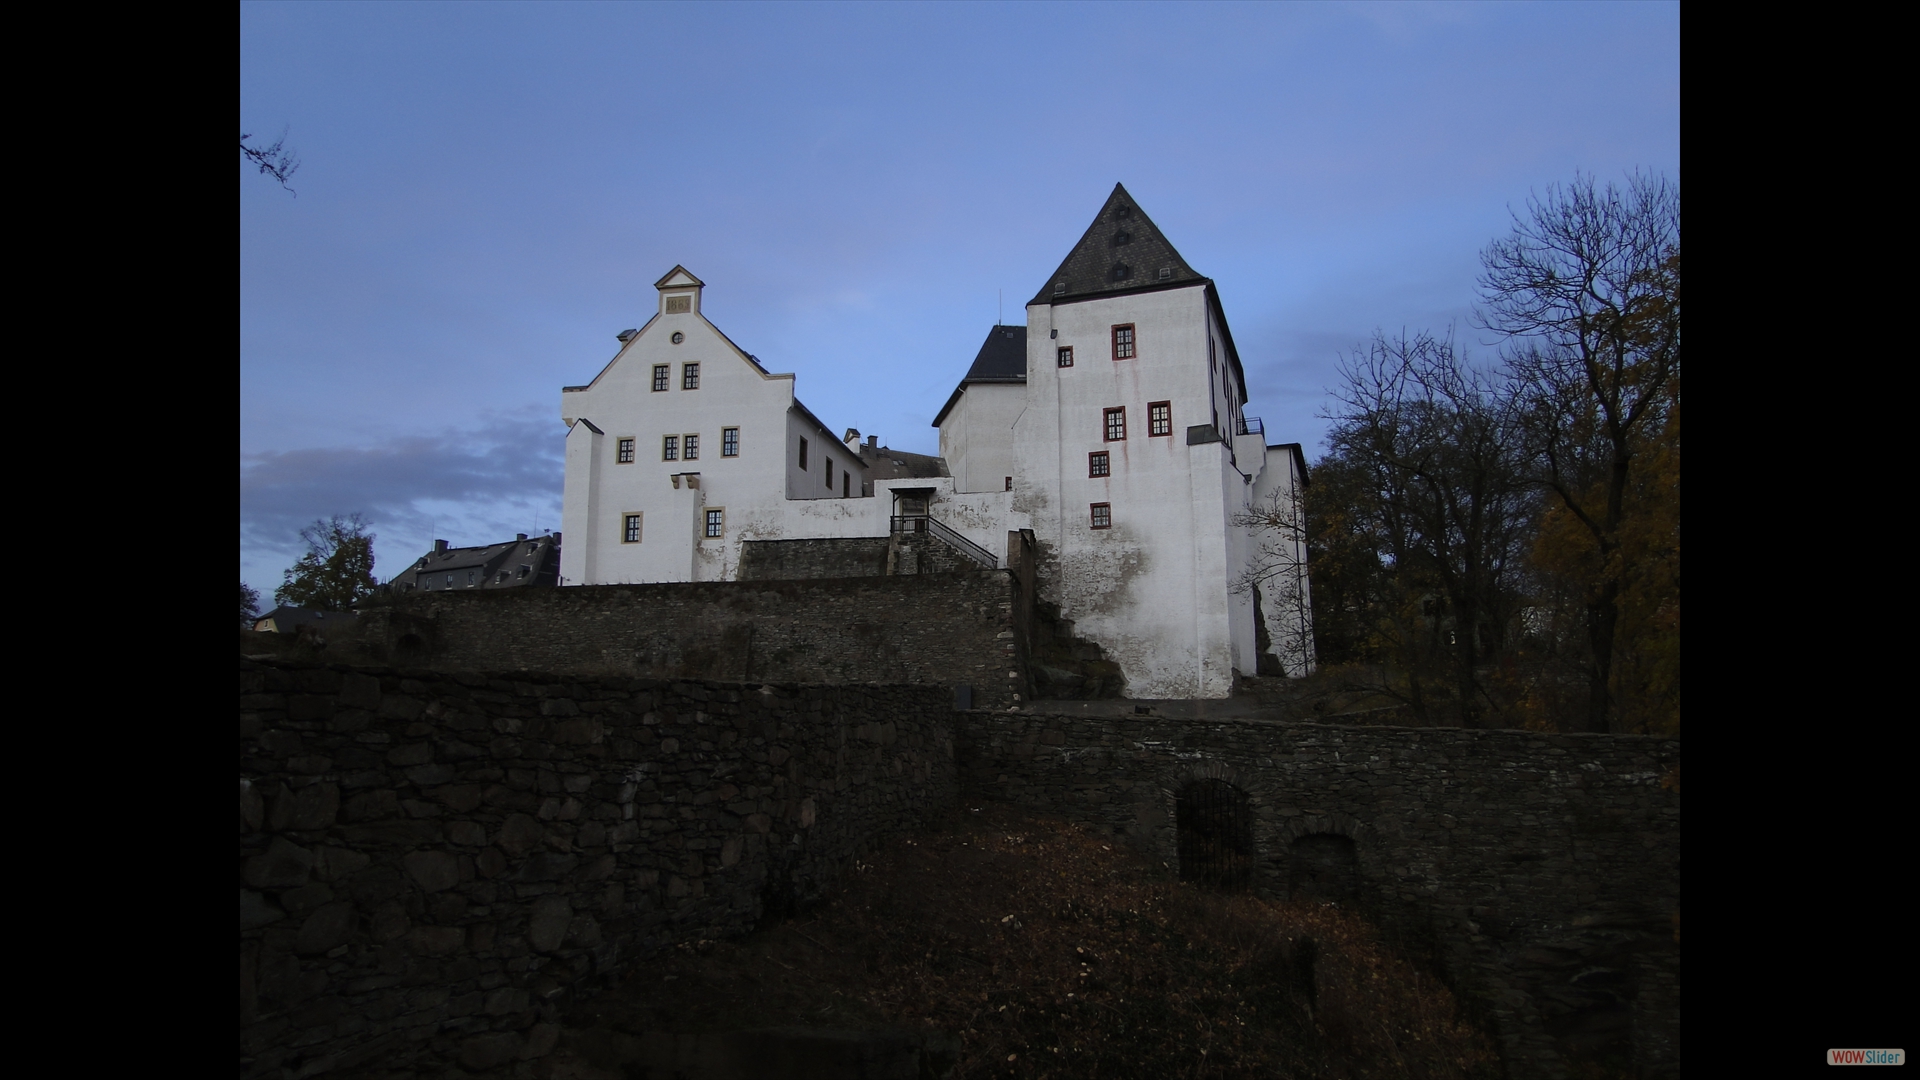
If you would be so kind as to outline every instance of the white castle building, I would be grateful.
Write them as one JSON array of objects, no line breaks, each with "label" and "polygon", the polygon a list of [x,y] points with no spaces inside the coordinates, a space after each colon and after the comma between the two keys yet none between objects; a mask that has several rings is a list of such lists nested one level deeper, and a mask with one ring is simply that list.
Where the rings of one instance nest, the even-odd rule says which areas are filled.
[{"label": "white castle building", "polygon": [[1038,556],[1039,594],[1122,668],[1129,698],[1216,698],[1230,695],[1236,674],[1305,674],[1313,664],[1305,553],[1299,531],[1257,528],[1249,516],[1263,509],[1295,522],[1306,468],[1299,444],[1267,445],[1260,420],[1245,416],[1246,379],[1214,283],[1193,270],[1118,184],[1095,220],[1027,307],[1027,326],[996,326],[938,417],[940,456],[936,461],[865,444],[851,428],[838,437],[795,397],[795,375],[771,373],[703,314],[703,282],[679,266],[657,281],[658,309],[589,384],[562,388],[561,415],[567,426],[562,585],[734,580],[747,541],[885,537],[900,528],[930,531],[983,563],[998,564],[1013,531],[1030,529]]}]

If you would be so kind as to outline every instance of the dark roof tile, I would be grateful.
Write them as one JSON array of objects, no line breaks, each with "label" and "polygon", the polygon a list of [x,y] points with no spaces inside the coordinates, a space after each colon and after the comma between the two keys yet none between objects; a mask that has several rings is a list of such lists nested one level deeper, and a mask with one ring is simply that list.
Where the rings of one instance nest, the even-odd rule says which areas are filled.
[{"label": "dark roof tile", "polygon": [[1117,183],[1104,206],[1065,260],[1029,303],[1056,303],[1111,294],[1205,283],[1208,279],[1192,270],[1121,184]]}]

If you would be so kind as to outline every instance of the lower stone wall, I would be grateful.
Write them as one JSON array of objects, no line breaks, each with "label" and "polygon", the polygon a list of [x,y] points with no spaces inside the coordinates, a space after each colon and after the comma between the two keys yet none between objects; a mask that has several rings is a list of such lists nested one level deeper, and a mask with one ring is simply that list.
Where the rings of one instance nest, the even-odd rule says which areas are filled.
[{"label": "lower stone wall", "polygon": [[[1562,735],[1450,729],[1361,728],[1255,721],[1169,721],[972,712],[961,714],[958,736],[963,789],[972,796],[1001,799],[1104,827],[1182,869],[1181,794],[1230,786],[1245,798],[1244,853],[1252,889],[1267,895],[1357,904],[1407,944],[1426,953],[1496,1029],[1511,1076],[1558,1078],[1590,1065],[1654,1076],[1677,1074],[1679,1063],[1679,795],[1661,782],[1679,766],[1679,742],[1642,736]],[[1188,830],[1189,853],[1217,851],[1220,842]]]},{"label": "lower stone wall", "polygon": [[241,1077],[307,1076],[364,1063],[398,1066],[423,1057],[505,1075],[526,1075],[554,1043],[560,995],[678,940],[741,933],[767,914],[815,896],[841,867],[874,840],[917,826],[956,797],[949,688],[749,686],[612,677],[407,673],[242,659],[240,674]]},{"label": "lower stone wall", "polygon": [[888,574],[890,537],[784,540],[749,540],[742,543],[737,577],[739,581],[817,579],[884,576]]},{"label": "lower stone wall", "polygon": [[359,641],[329,644],[345,662],[386,664],[443,671],[517,671],[812,684],[906,684],[973,687],[973,703],[986,707],[1009,705],[1021,688],[1013,631],[1013,580],[1005,571],[967,571],[890,577],[588,586],[407,595],[361,616]]}]

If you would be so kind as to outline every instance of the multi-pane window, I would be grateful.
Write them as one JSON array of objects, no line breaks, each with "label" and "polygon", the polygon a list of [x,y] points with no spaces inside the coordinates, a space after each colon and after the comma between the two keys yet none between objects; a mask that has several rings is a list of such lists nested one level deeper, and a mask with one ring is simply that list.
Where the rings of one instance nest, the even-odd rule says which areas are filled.
[{"label": "multi-pane window", "polygon": [[826,456],[824,466],[824,478],[825,486],[830,490],[832,486],[833,462],[830,456]]},{"label": "multi-pane window", "polygon": [[1172,429],[1170,414],[1170,402],[1163,401],[1149,403],[1149,437],[1170,436]]},{"label": "multi-pane window", "polygon": [[723,436],[722,457],[734,457],[739,455],[739,428],[723,428]]},{"label": "multi-pane window", "polygon": [[804,437],[800,437],[799,441],[798,460],[798,465],[801,470],[805,471],[808,467],[808,440]]},{"label": "multi-pane window", "polygon": [[669,461],[679,460],[679,436],[669,435],[663,438],[662,451],[662,460]]},{"label": "multi-pane window", "polygon": [[687,390],[694,390],[699,388],[699,363],[685,363],[683,369],[682,389]]},{"label": "multi-pane window", "polygon": [[635,439],[630,437],[617,439],[617,463],[632,463],[635,458]]},{"label": "multi-pane window", "polygon": [[1006,476],[1004,490],[1011,491],[1013,484],[1013,478],[1010,476]]},{"label": "multi-pane window", "polygon": [[1057,348],[1057,366],[1061,368],[1072,367],[1074,362],[1073,359],[1073,349],[1070,345]]},{"label": "multi-pane window", "polygon": [[1117,325],[1112,328],[1113,357],[1116,361],[1135,357],[1135,328],[1133,324]]},{"label": "multi-pane window", "polygon": [[642,513],[632,513],[623,515],[622,543],[641,543],[642,527]]},{"label": "multi-pane window", "polygon": [[1090,505],[1091,515],[1091,529],[1106,529],[1111,527],[1111,509],[1109,503],[1094,503]]},{"label": "multi-pane window", "polygon": [[705,537],[714,538],[722,537],[724,533],[724,510],[720,508],[710,508],[705,511]]},{"label": "multi-pane window", "polygon": [[1110,475],[1110,462],[1109,453],[1105,451],[1097,451],[1089,453],[1089,477],[1106,477]]},{"label": "multi-pane window", "polygon": [[683,436],[684,448],[684,460],[697,460],[699,452],[699,434],[690,433]]},{"label": "multi-pane window", "polygon": [[658,390],[665,390],[667,386],[667,380],[668,364],[654,364],[653,369],[653,389]]},{"label": "multi-pane window", "polygon": [[667,296],[665,306],[665,313],[670,314],[691,312],[691,295],[679,295],[677,296]]},{"label": "multi-pane window", "polygon": [[1126,426],[1125,407],[1116,407],[1104,409],[1104,435],[1105,441],[1123,441],[1126,437]]}]

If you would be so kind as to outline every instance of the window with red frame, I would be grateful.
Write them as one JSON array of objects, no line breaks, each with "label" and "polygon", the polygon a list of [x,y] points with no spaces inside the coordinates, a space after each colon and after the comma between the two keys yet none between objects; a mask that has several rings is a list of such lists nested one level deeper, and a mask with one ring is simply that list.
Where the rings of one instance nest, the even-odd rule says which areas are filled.
[{"label": "window with red frame", "polygon": [[1117,361],[1127,359],[1135,358],[1135,328],[1133,324],[1112,326],[1113,359]]},{"label": "window with red frame", "polygon": [[1104,419],[1105,441],[1124,441],[1126,437],[1126,428],[1125,407],[1107,408],[1104,412]]},{"label": "window with red frame", "polygon": [[1149,433],[1150,437],[1170,436],[1172,431],[1170,415],[1170,402],[1166,401],[1149,403]]},{"label": "window with red frame", "polygon": [[1091,529],[1106,529],[1111,527],[1111,509],[1109,503],[1095,503],[1090,505],[1091,515]]}]

